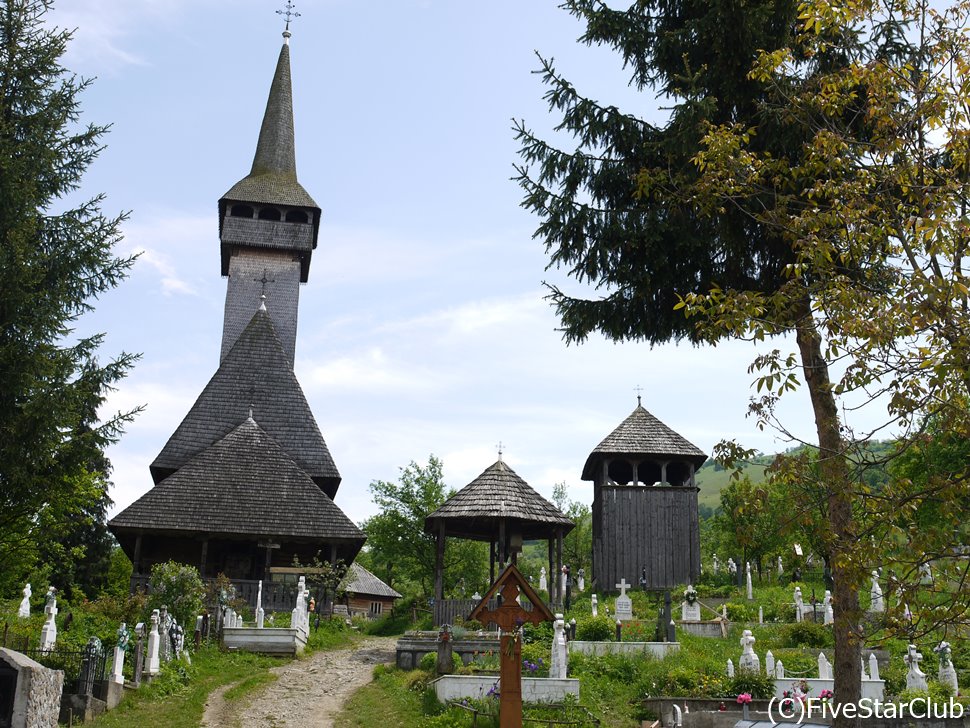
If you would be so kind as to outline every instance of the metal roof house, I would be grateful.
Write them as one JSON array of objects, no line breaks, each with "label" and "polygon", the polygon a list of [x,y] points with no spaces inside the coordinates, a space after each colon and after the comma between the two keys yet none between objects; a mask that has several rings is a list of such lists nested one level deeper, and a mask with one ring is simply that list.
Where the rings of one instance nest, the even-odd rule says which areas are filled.
[{"label": "metal roof house", "polygon": [[333,501],[342,480],[293,370],[300,284],[307,282],[312,252],[316,247],[321,210],[296,178],[288,29],[274,74],[251,171],[221,198],[218,205],[222,276],[228,276],[220,366],[150,467],[155,487],[109,521],[109,526],[135,567],[133,581],[143,580],[153,565],[170,559],[198,566],[204,578],[223,573],[233,580],[268,579],[274,566],[290,567],[295,557],[306,564],[318,553],[324,559],[352,562],[366,537]]},{"label": "metal roof house", "polygon": [[699,518],[695,472],[707,459],[706,454],[644,409],[638,398],[638,405],[631,414],[594,448],[583,468],[582,479],[594,481],[594,496],[592,514],[593,538],[593,579],[599,589],[609,591],[622,579],[652,589],[667,589],[682,584],[695,583],[700,574]]}]

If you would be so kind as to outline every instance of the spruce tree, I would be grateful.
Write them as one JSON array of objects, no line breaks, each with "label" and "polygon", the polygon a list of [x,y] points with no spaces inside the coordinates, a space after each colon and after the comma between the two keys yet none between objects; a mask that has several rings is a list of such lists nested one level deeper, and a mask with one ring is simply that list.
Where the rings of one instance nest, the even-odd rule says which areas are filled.
[{"label": "spruce tree", "polygon": [[[756,152],[776,160],[780,166],[802,167],[804,143],[814,133],[773,102],[776,90],[751,72],[761,53],[792,47],[801,61],[799,83],[845,64],[844,43],[800,55],[799,3],[793,0],[636,0],[625,10],[613,9],[599,0],[568,0],[563,6],[586,25],[580,42],[612,48],[622,56],[634,87],[653,96],[646,103],[670,107],[669,119],[661,126],[582,94],[544,58],[541,70],[550,110],[561,118],[556,130],[574,136],[575,149],[560,148],[535,135],[522,121],[515,126],[523,160],[517,178],[525,192],[523,206],[541,218],[535,236],[545,243],[551,266],[565,268],[571,277],[594,288],[596,296],[585,298],[552,285],[549,297],[557,310],[567,341],[581,342],[596,331],[613,340],[713,342],[723,338],[792,334],[798,351],[788,360],[776,353],[754,362],[768,384],[795,387],[795,378],[777,382],[778,372],[800,368],[815,416],[821,473],[828,503],[827,560],[834,563],[836,686],[840,700],[852,701],[860,696],[859,591],[865,572],[842,555],[857,542],[847,450],[823,341],[814,321],[811,276],[792,278],[791,267],[800,259],[785,230],[771,224],[770,213],[776,202],[771,190],[734,200],[710,191],[697,159],[712,128],[737,128]],[[708,296],[713,291],[737,292],[752,304],[730,321],[730,311],[714,327],[684,316],[683,301],[693,296]],[[771,401],[758,414],[763,421],[774,422]],[[756,317],[758,326],[745,328]]]},{"label": "spruce tree", "polygon": [[60,62],[72,34],[46,26],[51,0],[5,0],[0,8],[0,575],[0,592],[9,591],[29,573],[42,542],[59,539],[73,519],[101,510],[107,487],[103,451],[134,413],[121,413],[100,422],[97,413],[107,393],[126,373],[136,357],[123,353],[107,364],[97,360],[103,335],[75,337],[72,328],[80,316],[91,309],[94,299],[123,280],[134,259],[115,255],[112,248],[119,242],[122,217],[102,213],[102,195],[72,204],[84,172],[99,153],[106,126],[80,124],[79,98],[89,83],[66,70]]}]

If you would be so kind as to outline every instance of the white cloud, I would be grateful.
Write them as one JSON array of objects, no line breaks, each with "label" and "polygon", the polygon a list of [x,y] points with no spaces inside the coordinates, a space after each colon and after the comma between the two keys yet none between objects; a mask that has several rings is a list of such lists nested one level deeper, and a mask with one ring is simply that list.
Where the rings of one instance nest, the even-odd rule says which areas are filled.
[{"label": "white cloud", "polygon": [[385,392],[392,391],[412,393],[427,392],[439,386],[441,379],[438,373],[423,370],[411,362],[402,362],[388,356],[381,346],[373,346],[355,354],[336,358],[324,364],[311,366],[308,371],[305,362],[300,364],[301,378],[307,390],[320,391],[334,390],[339,392],[352,391]]}]

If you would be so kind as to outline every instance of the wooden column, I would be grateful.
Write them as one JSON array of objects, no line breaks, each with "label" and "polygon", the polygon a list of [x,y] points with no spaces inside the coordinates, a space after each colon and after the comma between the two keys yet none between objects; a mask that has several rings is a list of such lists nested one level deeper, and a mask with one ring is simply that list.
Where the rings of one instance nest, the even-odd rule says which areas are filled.
[{"label": "wooden column", "polygon": [[330,549],[330,555],[329,560],[331,565],[336,565],[338,558],[338,550],[336,544],[331,544]]},{"label": "wooden column", "polygon": [[632,485],[636,486],[639,480],[638,471],[638,461],[630,461],[632,474]]},{"label": "wooden column", "polygon": [[[554,540],[554,536],[548,539],[548,572],[550,579],[555,575]],[[554,592],[553,581],[548,581],[548,598],[551,606],[554,602]]]},{"label": "wooden column", "polygon": [[668,464],[667,461],[663,461],[660,463],[661,469],[660,485],[666,485],[667,483],[666,469]]},{"label": "wooden column", "polygon": [[445,544],[445,527],[443,522],[439,521],[437,530],[436,549],[435,579],[434,584],[434,596],[437,602],[443,599],[443,577]]},{"label": "wooden column", "polygon": [[555,573],[556,587],[556,605],[561,610],[563,597],[562,588],[562,565],[563,533],[561,529],[556,532],[556,569]]},{"label": "wooden column", "polygon": [[507,561],[506,524],[504,517],[499,522],[498,552],[499,556],[499,569],[504,570]]},{"label": "wooden column", "polygon": [[208,546],[208,539],[203,539],[201,546],[201,550],[199,572],[201,577],[205,578],[207,556]]},{"label": "wooden column", "polygon": [[496,549],[496,545],[494,541],[490,541],[489,546],[490,570],[490,578],[489,583],[491,584],[495,582]]},{"label": "wooden column", "polygon": [[141,574],[141,562],[142,540],[142,535],[138,534],[136,537],[135,542],[133,558],[133,574],[137,575]]}]

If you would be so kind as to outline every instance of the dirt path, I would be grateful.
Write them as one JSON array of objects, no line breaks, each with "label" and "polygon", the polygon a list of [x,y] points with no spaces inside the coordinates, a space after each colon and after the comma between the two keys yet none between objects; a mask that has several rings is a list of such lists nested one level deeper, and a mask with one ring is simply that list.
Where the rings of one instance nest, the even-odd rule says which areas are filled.
[{"label": "dirt path", "polygon": [[393,662],[396,638],[366,638],[357,647],[327,652],[318,652],[304,660],[297,660],[271,670],[279,677],[276,681],[239,703],[226,703],[223,693],[232,686],[226,686],[212,693],[207,701],[201,727],[206,728],[236,728],[240,726],[267,728],[299,727],[328,728],[333,725],[333,718],[340,710],[345,700],[356,690],[371,681],[375,664]]}]

